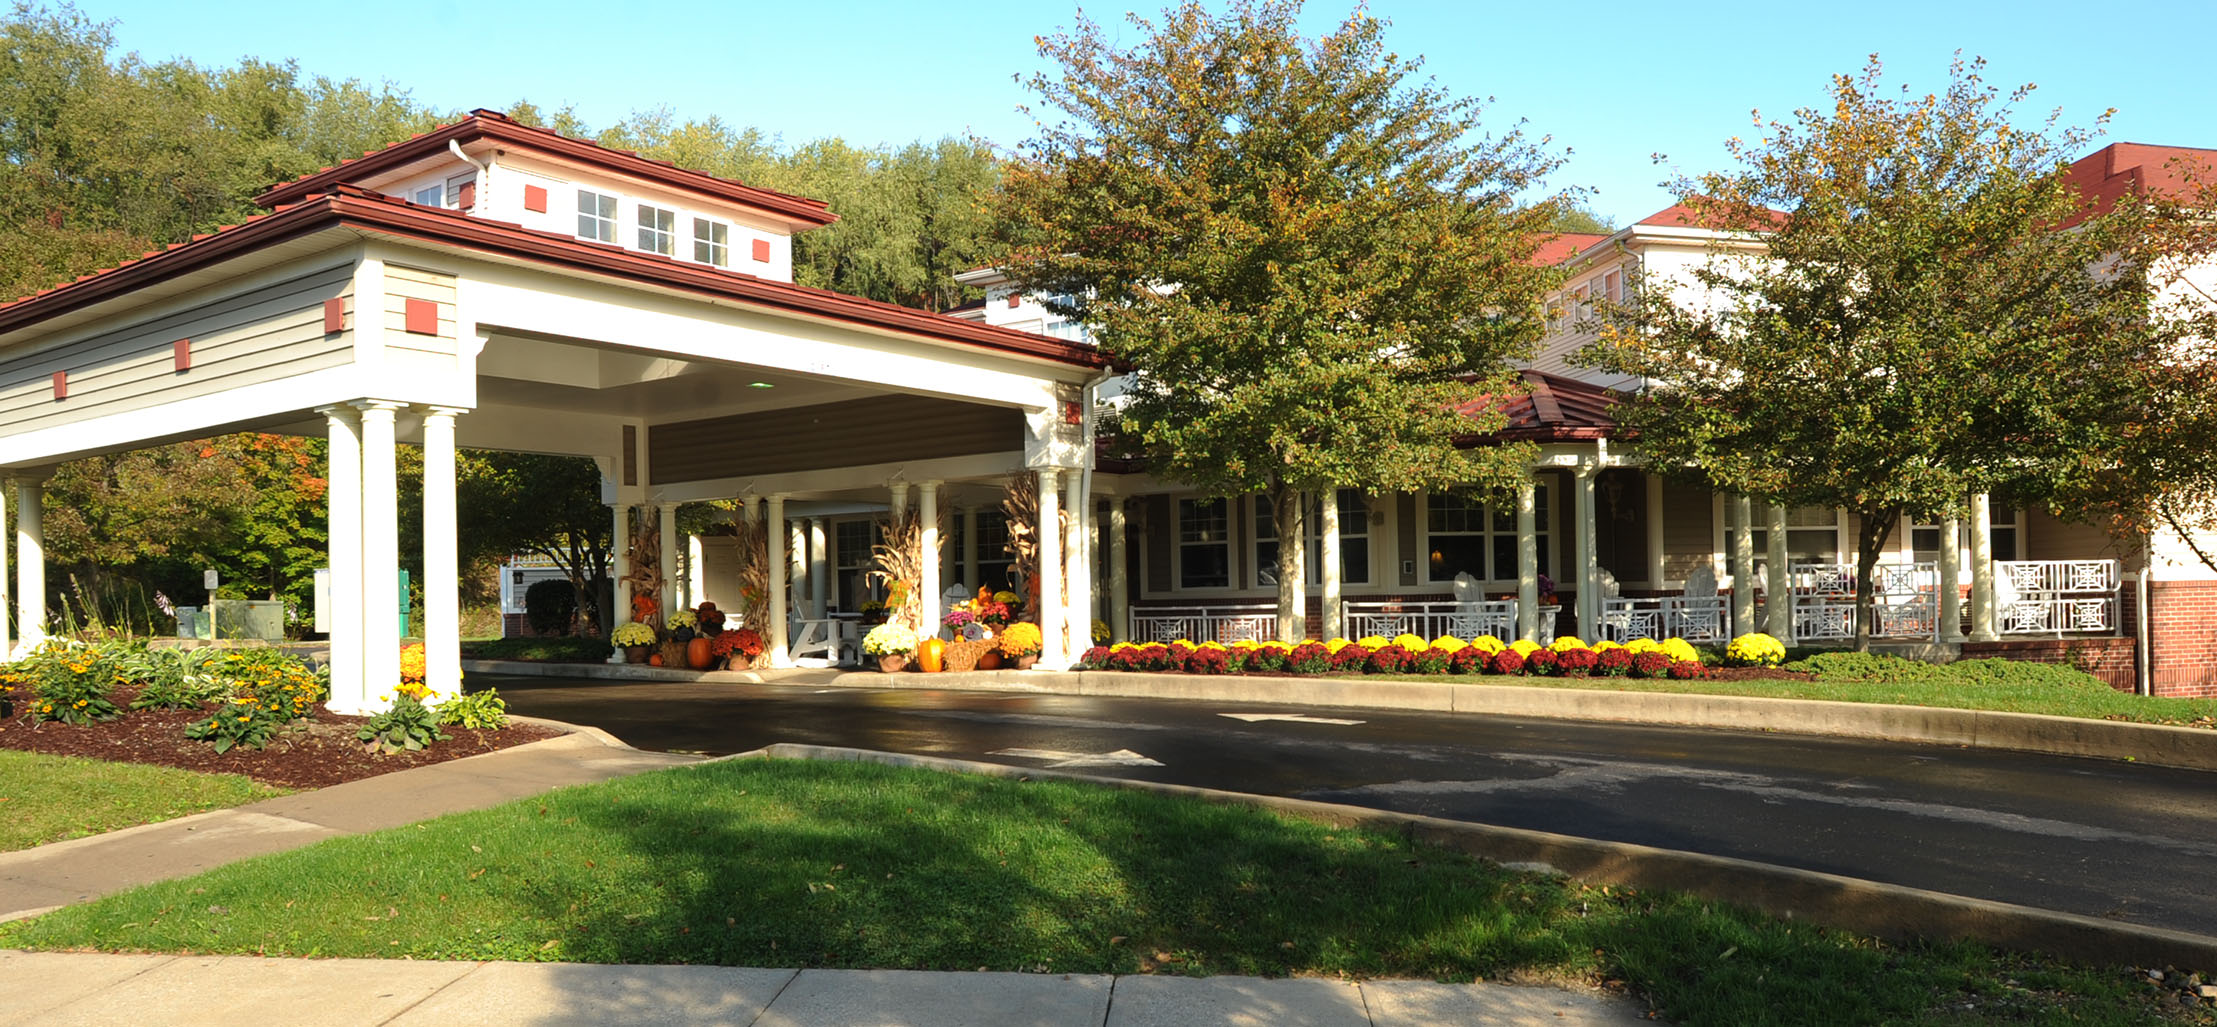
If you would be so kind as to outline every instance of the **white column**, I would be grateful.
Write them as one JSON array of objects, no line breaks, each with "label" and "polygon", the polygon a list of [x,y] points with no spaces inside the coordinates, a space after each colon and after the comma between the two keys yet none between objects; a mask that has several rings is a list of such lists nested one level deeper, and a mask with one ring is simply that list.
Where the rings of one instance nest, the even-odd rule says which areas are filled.
[{"label": "white column", "polygon": [[1767,564],[1765,632],[1789,644],[1792,640],[1792,609],[1790,563],[1786,508],[1779,504],[1771,504],[1768,513],[1766,557]]},{"label": "white column", "polygon": [[789,538],[784,509],[785,495],[775,494],[767,498],[765,534],[767,541],[767,611],[763,631],[770,666],[787,667],[792,665],[788,647],[787,574],[790,565],[786,554]]},{"label": "white column", "polygon": [[[629,506],[620,502],[610,507],[612,522],[611,549],[611,571],[612,579],[611,602],[614,608],[610,612],[610,633],[632,619],[632,585],[627,579],[631,572],[631,519]],[[608,658],[609,664],[626,663],[626,653],[618,648]]]},{"label": "white column", "polygon": [[1110,607],[1108,619],[1113,641],[1126,641],[1129,637],[1129,624],[1128,523],[1124,497],[1118,496],[1111,499],[1108,511],[1108,544]]},{"label": "white column", "polygon": [[1665,587],[1666,575],[1664,518],[1663,509],[1663,480],[1657,474],[1649,473],[1644,475],[1647,540],[1648,584],[1650,589],[1660,591]]},{"label": "white column", "polygon": [[889,508],[892,515],[897,518],[905,514],[908,508],[908,499],[911,486],[910,482],[897,480],[889,483],[890,503]]},{"label": "white column", "polygon": [[1575,474],[1575,517],[1577,536],[1577,575],[1579,636],[1590,643],[1598,638],[1602,607],[1597,547],[1598,540],[1595,487],[1599,471],[1598,466],[1588,464],[1580,466]]},{"label": "white column", "polygon": [[780,532],[786,539],[786,551],[789,555],[788,564],[789,600],[794,619],[806,619],[810,605],[812,578],[809,572],[807,523],[805,518],[784,519],[772,517],[772,530]]},{"label": "white column", "polygon": [[1065,471],[1063,480],[1065,491],[1063,507],[1067,512],[1064,543],[1066,630],[1065,662],[1074,661],[1090,644],[1093,605],[1091,584],[1090,547],[1088,537],[1090,503],[1085,488],[1085,476],[1081,468]]},{"label": "white column", "polygon": [[1734,529],[1730,566],[1732,578],[1732,631],[1735,636],[1754,630],[1754,590],[1752,532],[1752,506],[1749,497],[1736,493],[1726,499],[1731,513],[1728,522]]},{"label": "white column", "polygon": [[426,673],[426,685],[444,699],[461,692],[458,527],[455,490],[456,461],[455,420],[460,408],[432,407],[425,413],[423,431],[422,530]]},{"label": "white column", "polygon": [[[0,530],[0,658],[14,651],[10,639],[9,618],[7,614],[9,595],[9,586],[4,571],[8,554],[8,541],[6,532]],[[0,498],[10,490],[0,485]],[[5,517],[4,509],[0,509],[0,519]]]},{"label": "white column", "polygon": [[48,613],[46,606],[45,563],[43,548],[43,476],[16,478],[17,604],[18,652],[27,652],[45,641]]},{"label": "white column", "polygon": [[935,480],[922,482],[918,487],[921,553],[919,564],[920,581],[918,585],[919,618],[922,632],[935,634],[940,627],[943,584],[941,580],[942,548],[939,527],[938,496],[941,482]]},{"label": "white column", "polygon": [[371,688],[364,677],[363,644],[362,452],[358,413],[351,405],[318,408],[327,417],[327,531],[330,608],[325,611],[330,649],[331,693],[327,706],[332,712],[347,715],[369,712],[382,688]]},{"label": "white column", "polygon": [[1960,518],[1951,513],[1942,519],[1938,574],[1939,578],[1939,641],[1946,643],[1959,643],[1963,641],[1960,579],[1961,561]]},{"label": "white column", "polygon": [[1317,529],[1320,541],[1321,614],[1320,623],[1322,637],[1328,639],[1341,634],[1342,577],[1341,524],[1337,488],[1325,489],[1320,500],[1320,523]]},{"label": "white column", "polygon": [[828,549],[827,519],[822,517],[808,518],[808,556],[810,579],[810,590],[813,618],[822,619],[828,616],[833,601]]},{"label": "white column", "polygon": [[1972,629],[1968,640],[1975,642],[1995,641],[1998,637],[1995,625],[1991,514],[1990,496],[1985,492],[1971,497],[1971,568],[1972,572],[1971,605]]},{"label": "white column", "polygon": [[686,538],[685,556],[686,574],[685,579],[684,606],[697,607],[705,601],[704,543],[700,535],[688,534]]},{"label": "white column", "polygon": [[397,469],[395,446],[395,418],[401,404],[387,401],[357,401],[354,405],[360,410],[362,449],[363,672],[372,703],[381,709],[390,702],[375,702],[378,695],[388,695],[400,682],[399,652],[402,635],[398,614],[400,601],[398,576],[400,568]]},{"label": "white column", "polygon": [[660,594],[656,597],[661,609],[660,617],[665,624],[678,607],[678,580],[676,525],[676,503],[662,503],[655,508],[658,522],[658,557],[661,580]]},{"label": "white column", "polygon": [[1517,497],[1518,565],[1518,584],[1517,635],[1520,639],[1537,642],[1540,622],[1538,579],[1539,572],[1536,501],[1536,482],[1528,471],[1519,483]]},{"label": "white column", "polygon": [[963,583],[974,594],[981,585],[977,553],[977,539],[979,527],[979,520],[975,506],[964,506],[959,513],[963,520],[961,563],[961,574]]},{"label": "white column", "polygon": [[1043,650],[1036,665],[1044,669],[1065,669],[1069,663],[1063,649],[1063,635],[1066,610],[1062,601],[1062,534],[1057,528],[1059,521],[1059,472],[1051,467],[1038,470],[1037,494],[1038,584],[1040,626],[1043,638]]}]

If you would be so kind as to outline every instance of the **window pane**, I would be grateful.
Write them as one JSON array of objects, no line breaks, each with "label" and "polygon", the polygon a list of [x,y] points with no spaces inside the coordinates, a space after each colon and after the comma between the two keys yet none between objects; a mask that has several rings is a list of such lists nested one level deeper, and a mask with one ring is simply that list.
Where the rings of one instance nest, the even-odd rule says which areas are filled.
[{"label": "window pane", "polygon": [[[1279,544],[1275,539],[1258,543],[1256,547],[1258,584],[1264,587],[1274,587],[1278,584],[1277,567]],[[1189,570],[1193,550],[1187,550]]]},{"label": "window pane", "polygon": [[1369,551],[1367,538],[1352,538],[1342,540],[1341,549],[1342,582],[1352,584],[1360,584],[1369,582]]},{"label": "window pane", "polygon": [[1218,544],[1182,546],[1180,586],[1185,588],[1206,587],[1223,587],[1229,585],[1228,545]]},{"label": "window pane", "polygon": [[[1515,535],[1493,535],[1493,578],[1500,580],[1512,580],[1518,577],[1517,560],[1517,539]],[[1483,580],[1484,576],[1474,574]]]},{"label": "window pane", "polygon": [[1496,531],[1516,531],[1517,510],[1513,505],[1505,503],[1489,505],[1492,528]]},{"label": "window pane", "polygon": [[1799,563],[1804,562],[1827,563],[1840,562],[1837,546],[1837,533],[1831,528],[1820,529],[1799,529],[1789,530],[1787,539],[1790,562]]},{"label": "window pane", "polygon": [[1228,530],[1226,501],[1220,498],[1203,500],[1185,499],[1180,501],[1180,539],[1184,542],[1222,542],[1228,540]]},{"label": "window pane", "polygon": [[2017,529],[2012,526],[1997,526],[1992,529],[1991,536],[1992,559],[1996,561],[2014,561],[2019,559],[2017,543]]},{"label": "window pane", "polygon": [[1251,501],[1254,513],[1254,530],[1256,539],[1276,539],[1274,513],[1270,503],[1266,497],[1254,496]]},{"label": "window pane", "polygon": [[1486,578],[1485,557],[1485,539],[1481,536],[1444,535],[1431,537],[1431,550],[1428,555],[1429,581],[1452,581],[1458,573],[1466,572],[1479,579]]}]

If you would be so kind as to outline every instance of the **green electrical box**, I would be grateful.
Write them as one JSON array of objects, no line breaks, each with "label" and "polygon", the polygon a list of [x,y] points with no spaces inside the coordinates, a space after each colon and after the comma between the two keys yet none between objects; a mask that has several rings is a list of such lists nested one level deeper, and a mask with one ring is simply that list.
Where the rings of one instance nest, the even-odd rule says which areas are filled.
[{"label": "green electrical box", "polygon": [[411,605],[409,572],[402,568],[398,573],[398,591],[399,605],[398,612],[399,636],[405,638],[409,636]]}]

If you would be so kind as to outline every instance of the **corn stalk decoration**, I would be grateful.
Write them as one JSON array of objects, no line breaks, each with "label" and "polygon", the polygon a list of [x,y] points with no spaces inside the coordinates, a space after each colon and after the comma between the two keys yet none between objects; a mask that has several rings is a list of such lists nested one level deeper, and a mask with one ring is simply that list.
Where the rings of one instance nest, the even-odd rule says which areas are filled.
[{"label": "corn stalk decoration", "polygon": [[[1003,503],[1007,535],[1006,551],[1012,559],[1012,570],[1017,574],[1023,593],[1030,594],[1036,590],[1040,572],[1038,520],[1037,474],[1018,472],[1009,478]],[[1069,577],[1067,573],[1068,554],[1064,553],[1065,574],[1061,575],[1066,603]],[[1068,510],[1058,510],[1058,530],[1068,525]],[[1036,619],[1037,609],[1032,614]]]},{"label": "corn stalk decoration", "polygon": [[759,520],[741,520],[734,525],[739,561],[737,576],[741,598],[739,614],[741,623],[760,631],[766,630],[769,605],[768,536],[765,524]]},{"label": "corn stalk decoration", "polygon": [[[887,589],[888,620],[922,634],[928,629],[922,624],[922,609],[916,590],[922,578],[921,571],[924,559],[922,533],[923,523],[919,513],[909,511],[883,517],[878,523],[882,539],[873,545],[872,555],[875,566],[870,573],[871,579],[885,582]],[[936,624],[928,630],[936,631]]]},{"label": "corn stalk decoration", "polygon": [[631,619],[655,625],[660,611],[660,598],[664,582],[664,574],[660,564],[661,551],[659,518],[654,516],[637,517],[638,509],[627,509],[625,517],[633,519],[634,527],[629,557],[631,570],[620,579],[633,586]]}]

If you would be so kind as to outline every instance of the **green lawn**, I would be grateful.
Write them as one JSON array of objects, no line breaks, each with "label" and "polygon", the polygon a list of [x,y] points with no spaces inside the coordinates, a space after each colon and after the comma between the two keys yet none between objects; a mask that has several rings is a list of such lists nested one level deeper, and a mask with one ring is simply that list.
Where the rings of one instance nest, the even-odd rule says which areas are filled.
[{"label": "green lawn", "polygon": [[2212,728],[2217,728],[2217,699],[2145,697],[2116,690],[2090,676],[2061,666],[1998,660],[1979,660],[1947,665],[1924,664],[1896,658],[1832,654],[1811,664],[1797,663],[1788,667],[1832,666],[1818,671],[1818,679],[1679,680],[1620,677],[1578,677],[1393,675],[1397,679],[1451,683],[1749,696],[1895,704],[2026,713]]},{"label": "green lawn", "polygon": [[1682,1024],[2144,1023],[2154,1007],[2120,972],[2067,967],[1964,945],[1897,947],[1680,896],[1577,886],[1369,831],[1335,828],[1255,810],[1096,786],[935,773],[856,763],[741,760],[643,775],[237,864],[0,927],[0,947],[259,953],[277,955],[1202,974],[1407,976],[1457,980],[1515,974],[1562,980],[1618,980]]},{"label": "green lawn", "polygon": [[47,843],[238,805],[286,794],[288,790],[258,784],[241,775],[200,773],[171,768],[0,750],[0,851],[13,851]]}]

